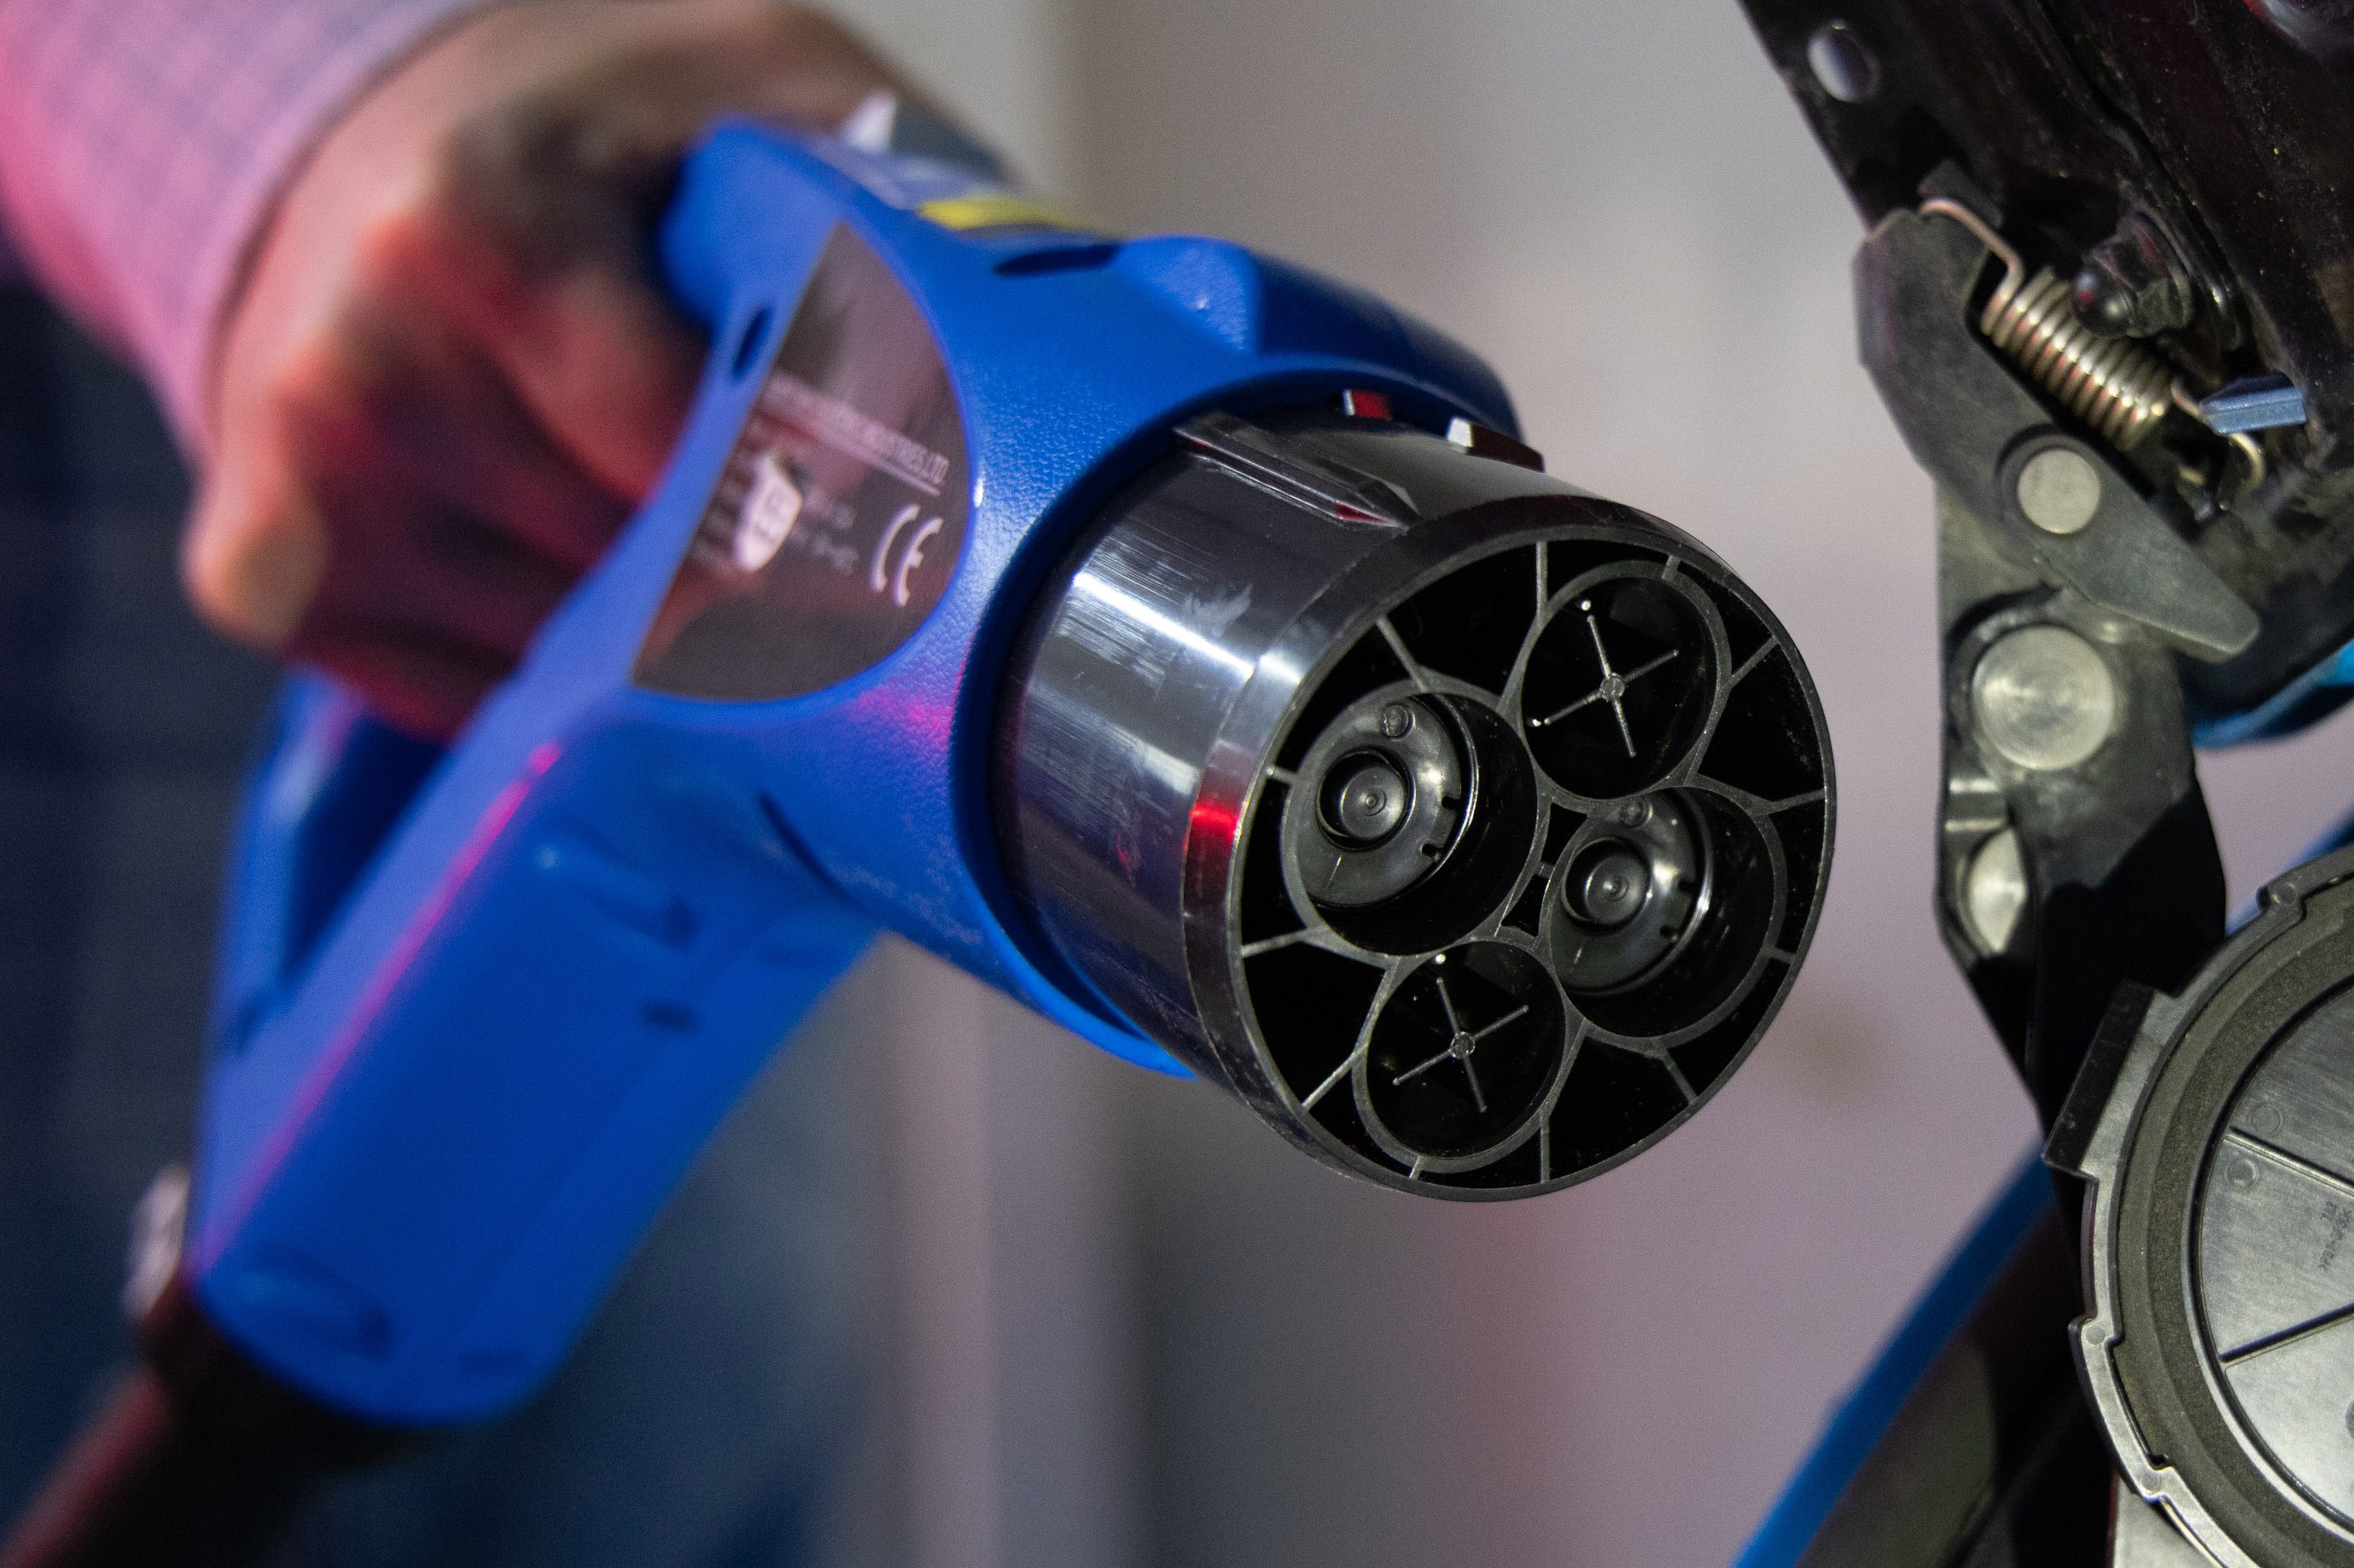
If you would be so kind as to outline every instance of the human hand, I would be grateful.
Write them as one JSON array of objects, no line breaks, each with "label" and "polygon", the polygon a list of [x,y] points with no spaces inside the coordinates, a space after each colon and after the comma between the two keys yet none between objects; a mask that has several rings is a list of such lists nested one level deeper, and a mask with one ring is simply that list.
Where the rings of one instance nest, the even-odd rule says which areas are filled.
[{"label": "human hand", "polygon": [[649,240],[683,152],[714,116],[737,113],[814,128],[835,125],[875,89],[898,86],[864,46],[822,17],[769,0],[529,0],[490,9],[422,51],[359,98],[308,159],[279,206],[223,333],[200,493],[183,546],[183,575],[199,612],[231,637],[324,667],[355,686],[393,725],[433,738],[452,735],[652,486],[682,421],[701,362],[701,344],[660,292]]}]

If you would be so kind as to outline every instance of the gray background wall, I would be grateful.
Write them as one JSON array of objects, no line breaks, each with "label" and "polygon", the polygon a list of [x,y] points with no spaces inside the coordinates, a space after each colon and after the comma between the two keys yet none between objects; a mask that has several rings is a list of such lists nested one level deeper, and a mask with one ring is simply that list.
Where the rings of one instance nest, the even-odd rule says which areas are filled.
[{"label": "gray background wall", "polygon": [[[2033,1136],[2024,1102],[1936,944],[1928,906],[1936,721],[1929,498],[1854,363],[1846,278],[1858,225],[1731,0],[843,0],[853,16],[1047,185],[1128,228],[1214,229],[1369,284],[1492,357],[1556,473],[1669,516],[1710,541],[1781,610],[1816,669],[1837,740],[1843,816],[1829,910],[1794,1001],[1745,1073],[1684,1132],[1635,1163],[1575,1192],[1508,1207],[1453,1208],[1354,1187],[1310,1165],[1205,1089],[1121,1070],[902,950],[883,955],[875,1061],[888,1064],[896,1413],[870,1498],[894,1546],[919,1568],[1288,1568],[1342,1563],[1696,1564],[1728,1561],[1876,1342]],[[2208,765],[2236,889],[2284,864],[2337,808],[2353,744],[2335,732]]]}]

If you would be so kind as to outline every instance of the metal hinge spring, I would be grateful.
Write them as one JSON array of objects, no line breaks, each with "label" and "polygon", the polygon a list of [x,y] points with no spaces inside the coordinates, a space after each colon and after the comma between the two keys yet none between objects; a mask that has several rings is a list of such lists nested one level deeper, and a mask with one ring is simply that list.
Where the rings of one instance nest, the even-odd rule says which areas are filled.
[{"label": "metal hinge spring", "polygon": [[1970,231],[2007,269],[1980,313],[1980,332],[2039,387],[2120,451],[2130,450],[2176,406],[2176,376],[2169,364],[2147,346],[2130,339],[2100,337],[2084,326],[2074,313],[2072,286],[2047,268],[2029,277],[2022,257],[1975,212],[1951,198],[1936,197],[1922,204],[1921,214],[1948,217]]}]

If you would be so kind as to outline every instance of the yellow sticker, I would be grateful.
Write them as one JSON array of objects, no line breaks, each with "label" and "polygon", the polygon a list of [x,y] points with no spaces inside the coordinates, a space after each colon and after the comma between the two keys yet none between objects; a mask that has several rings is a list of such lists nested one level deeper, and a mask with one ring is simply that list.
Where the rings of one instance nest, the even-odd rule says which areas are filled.
[{"label": "yellow sticker", "polygon": [[996,228],[1024,228],[1096,233],[1102,231],[1064,209],[1051,204],[1007,193],[996,192],[936,199],[923,204],[917,208],[919,216],[948,229],[961,232]]}]

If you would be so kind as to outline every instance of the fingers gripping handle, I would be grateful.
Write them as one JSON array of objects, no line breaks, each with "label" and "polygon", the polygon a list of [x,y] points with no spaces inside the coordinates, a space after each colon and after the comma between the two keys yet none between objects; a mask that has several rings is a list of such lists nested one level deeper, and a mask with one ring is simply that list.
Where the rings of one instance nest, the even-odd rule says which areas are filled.
[{"label": "fingers gripping handle", "polygon": [[[716,366],[664,484],[446,758],[375,725],[349,694],[314,677],[289,683],[248,795],[234,878],[186,1271],[206,1313],[247,1356],[330,1408],[383,1425],[433,1425],[479,1417],[513,1404],[548,1372],[694,1152],[775,1044],[864,947],[871,928],[803,859],[775,805],[745,786],[729,737],[702,730],[629,683],[635,650],[699,511],[703,477],[741,412]],[[732,258],[673,224],[663,249],[702,307],[723,321],[731,265],[790,266],[790,257]]]},{"label": "fingers gripping handle", "polygon": [[[443,748],[408,736],[376,719],[361,698],[337,682],[315,673],[289,679],[269,720],[245,798],[231,874],[213,1028],[216,1043],[232,1054],[262,1022],[283,1010],[318,941],[442,759]],[[793,270],[806,259],[775,254],[746,255],[739,245],[714,241],[726,207],[710,196],[726,180],[692,177],[653,236],[665,286],[676,303],[710,333],[727,326],[738,284],[748,271]],[[875,157],[917,156],[931,166],[985,182],[1004,177],[996,155],[955,127],[890,91],[878,90],[861,103],[834,132],[841,145]],[[728,334],[726,373],[741,376],[734,362],[760,334],[753,330]],[[825,219],[814,211],[796,228],[812,232]]]}]

